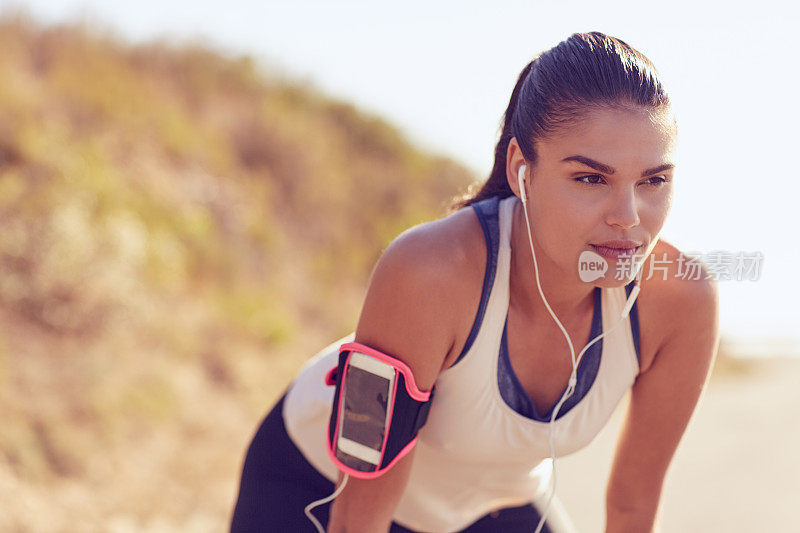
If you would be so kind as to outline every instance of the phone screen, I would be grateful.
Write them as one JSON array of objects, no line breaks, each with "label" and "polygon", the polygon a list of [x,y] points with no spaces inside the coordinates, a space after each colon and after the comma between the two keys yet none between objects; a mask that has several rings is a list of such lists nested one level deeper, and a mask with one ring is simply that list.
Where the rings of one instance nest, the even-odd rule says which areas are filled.
[{"label": "phone screen", "polygon": [[352,364],[347,369],[345,384],[348,390],[344,397],[341,415],[341,424],[336,454],[341,461],[355,469],[365,471],[373,471],[380,460],[380,454],[387,425],[388,403],[393,384],[393,380]]}]

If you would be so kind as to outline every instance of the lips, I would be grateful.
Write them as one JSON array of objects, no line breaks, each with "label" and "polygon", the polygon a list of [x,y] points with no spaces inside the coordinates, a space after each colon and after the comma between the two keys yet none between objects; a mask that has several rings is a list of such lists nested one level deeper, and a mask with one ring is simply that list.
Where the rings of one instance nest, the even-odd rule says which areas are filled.
[{"label": "lips", "polygon": [[611,248],[624,248],[626,249],[639,247],[642,243],[638,241],[630,240],[610,240],[599,243],[592,243],[593,246],[601,246]]},{"label": "lips", "polygon": [[630,240],[614,240],[612,241],[606,241],[600,244],[589,244],[600,256],[610,259],[617,259],[624,256],[630,257],[640,251],[642,243]]}]

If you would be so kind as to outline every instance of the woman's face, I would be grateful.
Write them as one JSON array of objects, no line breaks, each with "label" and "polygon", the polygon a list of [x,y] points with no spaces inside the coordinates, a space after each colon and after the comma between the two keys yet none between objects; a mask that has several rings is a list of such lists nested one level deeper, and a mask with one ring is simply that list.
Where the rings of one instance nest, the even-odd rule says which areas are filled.
[{"label": "woman's face", "polygon": [[549,138],[536,142],[537,160],[529,172],[531,199],[529,203],[529,217],[539,245],[551,261],[583,282],[587,282],[592,273],[579,272],[579,260],[596,257],[582,252],[590,251],[602,255],[609,267],[604,276],[590,282],[594,285],[604,287],[615,287],[632,281],[635,271],[625,268],[626,260],[608,256],[609,249],[600,247],[606,242],[611,247],[626,247],[625,243],[608,241],[633,241],[638,256],[643,257],[652,250],[671,207],[673,195],[673,170],[676,135],[670,111],[653,114],[644,108],[629,109],[604,109],[590,111],[580,122]]}]

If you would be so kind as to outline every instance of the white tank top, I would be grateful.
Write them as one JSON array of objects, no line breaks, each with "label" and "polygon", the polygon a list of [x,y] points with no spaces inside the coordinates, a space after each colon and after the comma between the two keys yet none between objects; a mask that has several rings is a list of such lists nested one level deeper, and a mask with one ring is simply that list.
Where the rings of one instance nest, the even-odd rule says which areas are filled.
[{"label": "white tank top", "polygon": [[[507,404],[508,392],[501,393],[499,383],[503,383],[501,353],[505,346],[505,329],[509,300],[510,236],[512,214],[517,197],[511,196],[498,202],[496,198],[481,202],[483,208],[476,209],[487,237],[487,256],[491,256],[490,235],[485,222],[494,205],[499,227],[495,272],[487,272],[488,299],[477,316],[471,344],[453,365],[438,375],[433,403],[426,424],[420,431],[408,484],[393,516],[394,521],[413,530],[435,533],[448,533],[461,530],[485,514],[501,508],[535,502],[540,512],[544,507],[551,468],[548,432],[549,413],[537,418],[524,415]],[[557,456],[568,455],[589,444],[602,428],[635,379],[639,369],[637,353],[638,329],[630,326],[637,316],[634,309],[624,323],[588,349],[579,368],[579,384],[570,406],[565,402],[554,424],[554,440]],[[306,363],[289,389],[284,404],[283,414],[288,434],[309,462],[328,479],[335,482],[338,474],[326,451],[326,431],[335,388],[324,385],[325,374],[337,365],[339,345],[354,340],[352,333],[327,346]],[[627,298],[625,287],[599,290],[603,332],[616,324]],[[578,352],[586,344],[573,340]]]}]

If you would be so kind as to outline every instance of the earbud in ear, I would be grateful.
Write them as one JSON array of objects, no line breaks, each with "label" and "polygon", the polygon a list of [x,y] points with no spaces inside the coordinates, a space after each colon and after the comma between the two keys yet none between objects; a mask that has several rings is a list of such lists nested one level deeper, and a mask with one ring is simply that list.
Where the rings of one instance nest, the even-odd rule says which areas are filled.
[{"label": "earbud in ear", "polygon": [[519,169],[518,174],[518,183],[522,202],[525,204],[527,200],[526,192],[524,184],[525,179],[526,165],[522,165]]}]

